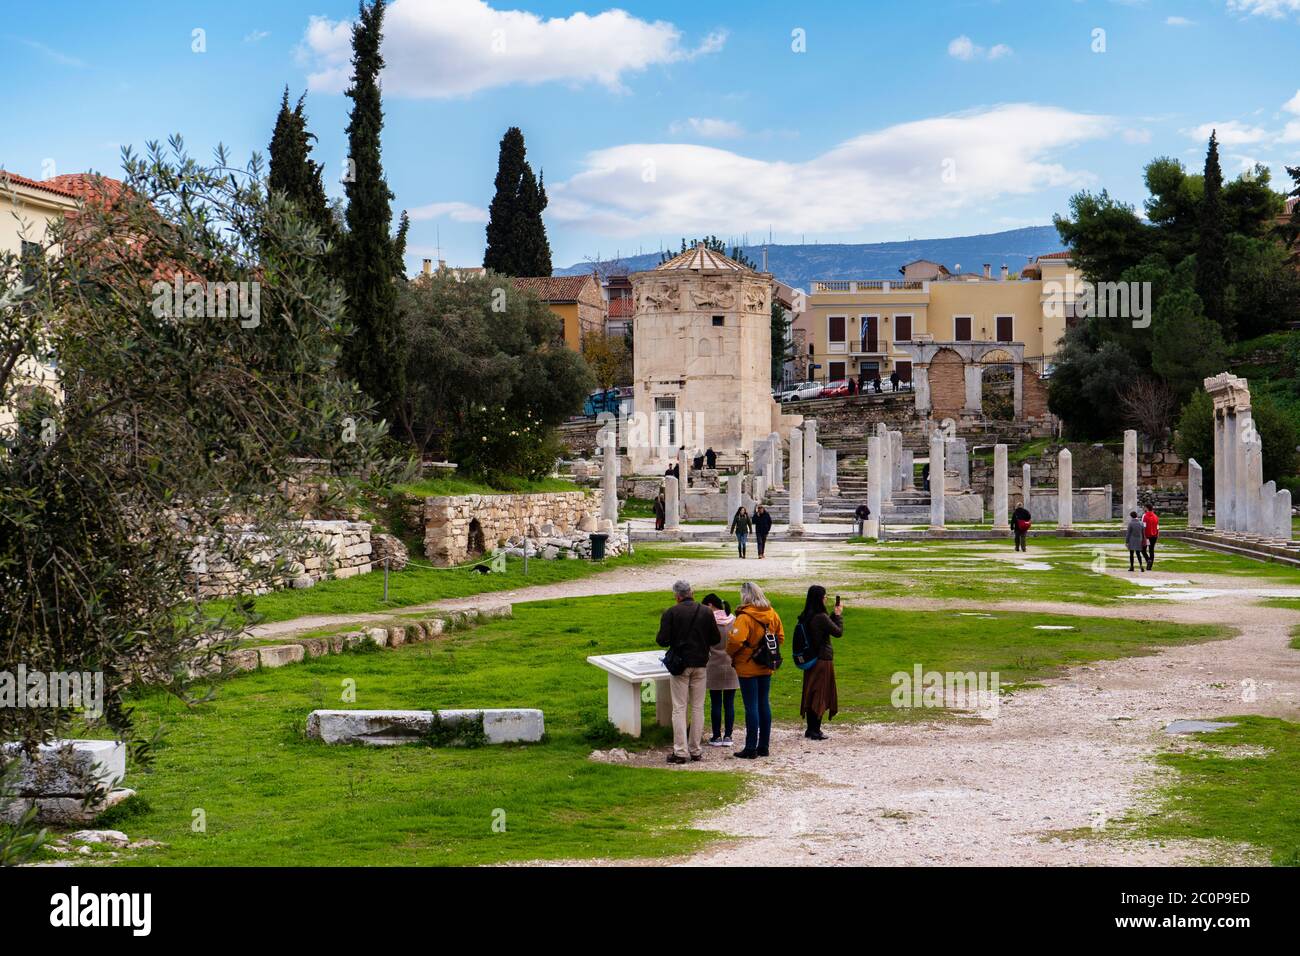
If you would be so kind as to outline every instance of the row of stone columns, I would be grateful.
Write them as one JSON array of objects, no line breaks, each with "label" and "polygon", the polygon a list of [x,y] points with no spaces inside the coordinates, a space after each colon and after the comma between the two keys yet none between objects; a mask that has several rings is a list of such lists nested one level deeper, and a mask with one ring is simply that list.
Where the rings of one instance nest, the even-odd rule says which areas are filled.
[{"label": "row of stone columns", "polygon": [[1262,440],[1254,424],[1248,382],[1227,372],[1205,379],[1204,384],[1213,401],[1214,415],[1215,487],[1215,532],[1256,539],[1291,542],[1291,495],[1288,489],[1277,490],[1275,483],[1262,481]]}]

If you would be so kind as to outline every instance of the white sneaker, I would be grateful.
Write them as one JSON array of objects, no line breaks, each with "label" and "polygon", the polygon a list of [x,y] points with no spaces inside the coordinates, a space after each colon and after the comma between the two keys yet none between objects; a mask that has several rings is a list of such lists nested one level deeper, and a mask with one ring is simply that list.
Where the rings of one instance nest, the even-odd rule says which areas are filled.
[{"label": "white sneaker", "polygon": [[717,747],[730,746],[730,743],[721,738],[710,738],[707,742],[709,746]]}]

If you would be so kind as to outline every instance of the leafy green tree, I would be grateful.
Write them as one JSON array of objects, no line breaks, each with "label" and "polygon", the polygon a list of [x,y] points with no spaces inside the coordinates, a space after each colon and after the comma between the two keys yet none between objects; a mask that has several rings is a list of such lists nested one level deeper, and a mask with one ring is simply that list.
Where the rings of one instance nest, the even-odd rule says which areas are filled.
[{"label": "leafy green tree", "polygon": [[1106,439],[1123,429],[1124,413],[1121,397],[1125,391],[1140,375],[1140,369],[1130,354],[1118,342],[1097,340],[1093,327],[1085,324],[1068,331],[1059,350],[1056,368],[1049,382],[1049,409],[1064,420],[1068,437],[1080,440]]},{"label": "leafy green tree", "polygon": [[1164,295],[1155,310],[1152,320],[1152,368],[1170,386],[1180,406],[1196,390],[1201,388],[1205,378],[1224,368],[1226,364],[1226,348],[1218,326],[1204,315],[1199,297],[1190,288],[1179,288]]},{"label": "leafy green tree", "polygon": [[[401,292],[401,313],[411,349],[408,361],[408,389],[398,419],[412,443],[426,453],[453,458],[466,470],[491,475],[521,475],[536,467],[535,452],[563,420],[581,411],[583,401],[596,383],[584,359],[563,345],[562,323],[538,298],[513,288],[504,277],[490,274],[461,281],[448,274],[438,274],[409,283]],[[511,435],[501,422],[516,422],[518,435]]]},{"label": "leafy green tree", "polygon": [[1228,283],[1225,307],[1230,326],[1236,330],[1239,339],[1243,340],[1266,334],[1300,321],[1300,275],[1291,267],[1287,250],[1273,238],[1253,238],[1239,234],[1229,237]]},{"label": "leafy green tree", "polygon": [[486,228],[485,269],[507,276],[550,276],[553,272],[550,249],[542,214],[548,203],[544,185],[535,177],[526,157],[526,149],[522,130],[512,126],[504,135],[500,144],[494,196],[489,208],[489,221]]},{"label": "leafy green tree", "polygon": [[1202,198],[1199,211],[1199,231],[1196,264],[1196,293],[1200,296],[1206,316],[1218,324],[1227,338],[1235,337],[1226,313],[1227,277],[1227,227],[1222,194],[1222,174],[1219,161],[1217,135],[1212,132],[1206,156]]},{"label": "leafy green tree", "polygon": [[[1263,477],[1265,481],[1280,481],[1295,475],[1297,464],[1297,430],[1295,424],[1276,403],[1265,395],[1252,396],[1252,417],[1262,444]],[[1213,422],[1213,401],[1208,393],[1202,390],[1193,393],[1182,409],[1178,421],[1174,446],[1179,455],[1185,459],[1194,458],[1203,468],[1203,480],[1208,489],[1213,489],[1214,459]]]},{"label": "leafy green tree", "polygon": [[792,320],[789,314],[774,297],[771,306],[771,384],[774,389],[782,383],[785,363],[793,357],[793,346],[789,339]]},{"label": "leafy green tree", "polygon": [[1096,195],[1081,191],[1070,199],[1071,218],[1054,215],[1054,223],[1063,242],[1072,249],[1076,263],[1088,279],[1095,281],[1109,280],[1145,259],[1154,249],[1153,228],[1142,221],[1131,206],[1112,199],[1106,190]]},{"label": "leafy green tree", "polygon": [[384,64],[380,51],[385,4],[383,0],[361,1],[358,19],[352,28],[353,78],[346,94],[353,102],[348,126],[349,164],[345,180],[347,230],[343,272],[349,317],[356,331],[347,344],[345,356],[348,371],[383,414],[391,416],[405,389],[405,349],[397,314],[394,275],[398,256],[391,232],[393,195],[385,179],[380,155],[383,115],[379,76]]},{"label": "leafy green tree", "polygon": [[[340,290],[325,270],[317,229],[282,192],[265,193],[264,169],[257,161],[235,170],[221,148],[210,168],[195,162],[175,137],[169,151],[151,143],[145,156],[124,155],[124,191],[101,185],[74,219],[52,225],[36,285],[25,282],[19,260],[0,256],[0,406],[17,411],[0,463],[0,669],[104,674],[104,724],[129,740],[132,721],[124,696],[127,685],[160,684],[193,700],[216,661],[253,617],[250,595],[286,574],[283,562],[258,562],[255,552],[310,556],[314,545],[293,523],[297,509],[279,490],[300,476],[299,457],[323,458],[334,475],[383,479],[372,458],[383,429],[371,423],[369,402],[338,371],[341,346],[348,333]],[[79,715],[69,707],[0,708],[0,737],[33,745],[63,734]],[[220,620],[195,605],[192,572],[218,560],[227,562],[242,596]],[[56,363],[60,394],[33,389],[16,371],[34,360]]]}]

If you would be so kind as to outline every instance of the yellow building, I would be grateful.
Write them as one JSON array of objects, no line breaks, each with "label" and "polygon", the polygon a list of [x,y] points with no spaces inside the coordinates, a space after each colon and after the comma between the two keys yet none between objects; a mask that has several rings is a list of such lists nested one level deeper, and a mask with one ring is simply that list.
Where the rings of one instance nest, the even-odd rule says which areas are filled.
[{"label": "yellow building", "polygon": [[822,381],[864,377],[868,382],[877,374],[886,379],[896,370],[903,382],[912,380],[910,352],[899,344],[919,339],[936,342],[999,342],[1023,344],[1024,363],[1041,373],[1057,351],[1072,311],[1073,290],[1082,278],[1065,252],[1040,257],[1018,276],[1011,277],[1004,266],[996,277],[986,265],[982,274],[950,274],[942,267],[926,271],[925,264],[909,263],[910,274],[929,272],[934,278],[908,278],[906,271],[902,280],[830,280],[813,282],[807,302],[808,352],[812,365],[810,379]]},{"label": "yellow building", "polygon": [[515,287],[532,293],[547,304],[548,308],[563,321],[565,344],[575,351],[581,352],[582,337],[591,333],[604,333],[606,307],[600,284],[593,273],[573,276],[525,277],[512,278]]}]

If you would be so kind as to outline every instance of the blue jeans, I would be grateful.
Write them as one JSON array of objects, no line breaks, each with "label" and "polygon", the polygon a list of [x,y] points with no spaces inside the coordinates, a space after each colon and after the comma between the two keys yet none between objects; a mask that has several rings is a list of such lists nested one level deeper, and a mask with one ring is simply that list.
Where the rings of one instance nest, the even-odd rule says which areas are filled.
[{"label": "blue jeans", "polygon": [[771,728],[770,687],[771,675],[756,677],[739,677],[740,688],[744,706],[746,730],[745,751],[752,751],[756,749],[763,752],[768,751]]},{"label": "blue jeans", "polygon": [[748,535],[744,532],[737,532],[736,536],[738,548],[738,553],[740,557],[745,557],[747,539]]}]

